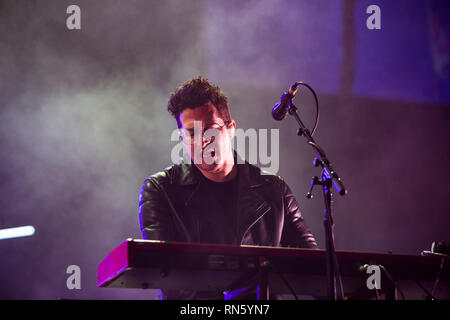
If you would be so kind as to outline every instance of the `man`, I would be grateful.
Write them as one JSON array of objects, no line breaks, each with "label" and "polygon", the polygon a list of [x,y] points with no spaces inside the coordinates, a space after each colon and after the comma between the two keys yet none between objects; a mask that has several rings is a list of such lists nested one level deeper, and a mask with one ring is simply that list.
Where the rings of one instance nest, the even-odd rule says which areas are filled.
[{"label": "man", "polygon": [[262,172],[258,167],[242,161],[232,149],[232,139],[236,125],[230,116],[226,98],[218,87],[209,83],[207,79],[199,77],[186,81],[171,94],[168,104],[168,110],[177,122],[181,138],[193,163],[182,163],[173,165],[145,180],[139,199],[140,225],[144,239],[164,240],[241,245],[282,246],[293,246],[305,248],[317,248],[316,241],[305,223],[294,195],[281,177]]}]

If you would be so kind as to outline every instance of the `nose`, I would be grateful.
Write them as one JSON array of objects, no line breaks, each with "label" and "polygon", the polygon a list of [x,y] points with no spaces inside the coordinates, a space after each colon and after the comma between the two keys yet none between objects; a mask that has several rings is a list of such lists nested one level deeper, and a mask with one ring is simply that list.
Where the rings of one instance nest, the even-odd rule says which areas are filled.
[{"label": "nose", "polygon": [[202,140],[203,148],[207,146],[209,144],[215,141],[215,136],[209,136],[208,138],[208,136],[204,134],[202,138]]}]

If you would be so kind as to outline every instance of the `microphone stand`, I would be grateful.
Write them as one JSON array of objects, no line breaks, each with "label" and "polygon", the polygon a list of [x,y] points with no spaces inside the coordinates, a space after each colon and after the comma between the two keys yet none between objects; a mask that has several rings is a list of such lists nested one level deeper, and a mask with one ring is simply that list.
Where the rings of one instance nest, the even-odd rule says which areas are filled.
[{"label": "microphone stand", "polygon": [[299,116],[297,111],[297,107],[290,100],[288,110],[289,114],[293,116],[299,125],[297,134],[305,136],[308,144],[312,146],[316,152],[316,157],[313,162],[316,167],[320,165],[322,168],[321,180],[316,175],[311,182],[311,188],[307,195],[307,199],[312,198],[312,190],[315,185],[321,185],[323,189],[323,195],[325,207],[324,214],[324,222],[326,245],[327,286],[328,298],[331,300],[344,300],[344,294],[335,248],[334,239],[334,223],[331,209],[332,197],[331,187],[334,186],[339,195],[344,196],[347,192],[339,177],[332,167],[325,154],[322,148],[318,146],[312,137],[309,131],[304,125]]}]

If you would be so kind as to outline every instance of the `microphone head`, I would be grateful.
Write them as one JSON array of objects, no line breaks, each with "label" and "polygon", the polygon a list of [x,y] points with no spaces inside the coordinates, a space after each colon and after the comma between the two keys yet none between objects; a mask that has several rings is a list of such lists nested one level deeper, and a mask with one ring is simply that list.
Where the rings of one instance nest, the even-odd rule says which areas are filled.
[{"label": "microphone head", "polygon": [[272,109],[272,116],[275,120],[279,121],[283,120],[286,116],[288,112],[288,108],[291,101],[295,96],[297,89],[301,82],[297,82],[292,85],[288,91],[283,94],[280,100],[280,102],[275,105]]},{"label": "microphone head", "polygon": [[288,110],[288,106],[285,102],[283,106],[281,106],[282,102],[278,102],[272,109],[272,116],[276,121],[280,121],[284,119],[287,114]]}]

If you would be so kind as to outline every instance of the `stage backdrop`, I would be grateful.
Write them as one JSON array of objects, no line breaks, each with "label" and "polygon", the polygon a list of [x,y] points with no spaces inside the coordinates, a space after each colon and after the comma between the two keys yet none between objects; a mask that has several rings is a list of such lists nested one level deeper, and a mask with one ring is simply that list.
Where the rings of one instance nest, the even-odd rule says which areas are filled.
[{"label": "stage backdrop", "polygon": [[[386,252],[418,254],[437,240],[450,240],[449,191],[450,84],[449,13],[449,2],[417,0],[377,1],[328,0],[312,1],[209,1],[205,0],[121,1],[46,0],[42,1],[0,1],[0,229],[32,224],[37,232],[31,237],[0,240],[0,299],[155,299],[155,290],[96,288],[97,265],[109,252],[126,238],[141,238],[138,216],[139,191],[146,177],[172,164],[171,151],[177,142],[170,139],[176,124],[166,111],[167,97],[179,84],[192,77],[202,75],[219,85],[228,97],[232,117],[241,129],[279,129],[279,164],[275,171],[285,179],[296,195],[305,217],[321,248],[325,248],[323,226],[323,202],[319,188],[310,201],[305,198],[312,177],[321,173],[312,166],[313,150],[296,133],[297,125],[290,116],[278,123],[271,118],[271,108],[294,81],[305,81],[317,91],[321,113],[315,139],[324,149],[350,192],[344,197],[334,196],[335,236],[337,250]],[[314,101],[308,91],[301,88],[295,100],[302,118],[309,127],[313,124],[315,114]],[[81,289],[69,289],[67,267],[77,265],[81,271]],[[372,4],[379,9],[367,12]]]}]

